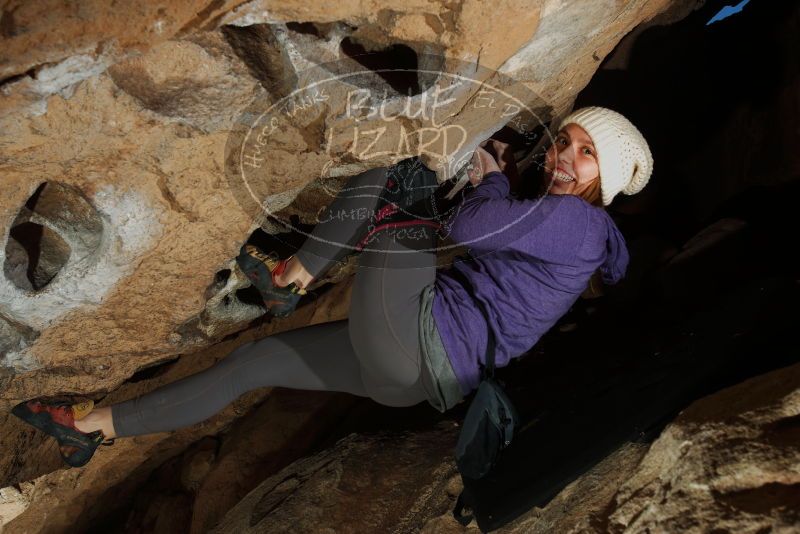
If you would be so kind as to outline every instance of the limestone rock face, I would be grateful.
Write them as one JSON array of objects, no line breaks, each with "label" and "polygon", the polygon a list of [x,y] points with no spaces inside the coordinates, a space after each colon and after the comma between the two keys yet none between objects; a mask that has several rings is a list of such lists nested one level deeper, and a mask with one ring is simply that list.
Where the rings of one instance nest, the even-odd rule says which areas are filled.
[{"label": "limestone rock face", "polygon": [[[629,443],[566,487],[558,496],[541,509],[534,509],[497,531],[510,533],[553,532],[597,533],[614,532],[709,532],[719,528],[732,532],[793,532],[798,523],[798,481],[800,477],[800,451],[797,447],[797,419],[800,414],[800,364],[756,377],[697,401],[682,412],[650,447]],[[318,531],[345,529],[352,532],[383,531],[459,532],[476,531],[474,523],[464,529],[450,513],[462,485],[447,447],[455,435],[445,422],[439,429],[400,436],[351,436],[319,454],[294,463],[259,485],[223,518],[214,533]],[[416,503],[401,500],[415,494]]]},{"label": "limestone rock face", "polygon": [[456,433],[453,424],[447,425],[435,432],[400,435],[349,436],[331,449],[295,463],[265,481],[250,493],[221,520],[220,526],[212,531],[217,534],[232,532],[334,532],[345,526],[347,531],[360,532],[413,531],[422,527],[428,516],[450,500],[447,490],[448,482],[454,474],[454,465],[443,460],[450,452]]},{"label": "limestone rock face", "polygon": [[[354,399],[339,399],[335,396],[299,392],[299,400],[291,401],[292,396],[274,395],[272,388],[262,388],[246,394],[207,421],[181,430],[118,440],[112,447],[101,447],[87,466],[79,469],[66,469],[55,450],[52,439],[11,417],[6,424],[10,431],[0,435],[0,449],[9,452],[0,458],[4,480],[0,501],[0,517],[5,525],[3,533],[64,532],[88,528],[106,512],[91,503],[107,502],[111,505],[134,494],[155,468],[189,448],[186,461],[173,478],[185,490],[198,492],[198,499],[211,501],[196,518],[202,528],[204,520],[223,515],[217,507],[235,498],[241,487],[251,489],[255,484],[247,479],[275,459],[273,453],[288,447],[290,451],[310,437],[328,428]],[[132,398],[207,368],[242,344],[288,329],[340,319],[346,315],[351,283],[345,282],[337,285],[315,302],[316,306],[299,309],[283,323],[274,322],[250,329],[238,336],[183,358],[174,358],[141,372],[104,398],[104,403],[111,404]],[[225,439],[220,439],[222,449],[211,454],[203,438],[228,430],[233,422],[246,414],[253,414],[250,419],[258,422],[257,426],[231,431],[234,437],[238,433],[246,435],[245,442],[227,446]],[[48,518],[46,526],[40,519],[46,514]],[[232,469],[232,465],[243,467],[242,471]],[[219,492],[218,485],[228,489]],[[189,446],[198,441],[193,451]]]},{"label": "limestone rock face", "polygon": [[800,364],[746,380],[738,385],[698,401],[681,413],[653,444],[634,475],[624,483],[614,498],[608,518],[608,532],[620,532],[655,530],[700,532],[724,529],[733,532],[792,532],[800,523],[800,380]]},{"label": "limestone rock face", "polygon": [[40,99],[56,93],[66,97],[71,95],[76,83],[98,75],[119,60],[138,54],[167,39],[193,32],[205,26],[216,27],[212,21],[242,2],[234,0],[221,2],[191,1],[176,3],[120,6],[101,1],[92,1],[75,4],[58,0],[48,0],[34,3],[13,1],[4,3],[0,20],[3,44],[0,60],[0,83],[4,84],[5,97],[0,104],[0,113],[11,112],[20,107],[28,107],[30,112],[41,113],[43,109]]}]

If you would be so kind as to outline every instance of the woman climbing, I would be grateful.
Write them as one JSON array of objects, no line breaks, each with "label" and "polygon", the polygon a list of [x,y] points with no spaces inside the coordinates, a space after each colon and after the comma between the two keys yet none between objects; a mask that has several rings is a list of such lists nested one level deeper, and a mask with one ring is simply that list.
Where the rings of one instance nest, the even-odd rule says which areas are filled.
[{"label": "woman climbing", "polygon": [[[388,190],[417,172],[416,183],[436,183],[434,173],[420,164],[373,169],[351,177],[303,245],[292,257],[281,259],[245,245],[236,261],[261,293],[270,312],[281,317],[291,312],[307,286],[353,249],[360,250],[348,319],[287,331],[244,344],[210,368],[125,402],[94,409],[92,401],[77,404],[30,401],[17,404],[12,413],[57,439],[63,460],[72,467],[86,465],[99,444],[111,444],[115,438],[175,430],[206,420],[248,390],[267,386],[346,392],[390,406],[404,407],[427,401],[441,413],[455,405],[478,386],[490,327],[496,336],[496,367],[506,366],[511,358],[524,354],[568,310],[586,288],[591,275],[599,270],[605,283],[614,284],[624,276],[629,258],[623,236],[604,209],[619,192],[631,195],[641,190],[649,179],[653,162],[649,147],[639,131],[622,115],[606,108],[590,107],[573,112],[561,122],[555,142],[546,152],[542,176],[551,184],[547,193],[536,199],[512,199],[507,175],[516,173],[507,145],[492,140],[495,157],[479,146],[473,157],[474,167],[463,200],[441,226],[430,221],[393,219],[398,203],[381,204],[379,192]],[[436,269],[437,238],[447,236],[470,249],[470,257],[446,269]],[[489,311],[487,320],[452,270],[460,270]],[[377,214],[370,219],[335,216],[355,209]],[[374,231],[375,221],[383,225],[383,231]],[[428,198],[441,200],[438,190]]]}]

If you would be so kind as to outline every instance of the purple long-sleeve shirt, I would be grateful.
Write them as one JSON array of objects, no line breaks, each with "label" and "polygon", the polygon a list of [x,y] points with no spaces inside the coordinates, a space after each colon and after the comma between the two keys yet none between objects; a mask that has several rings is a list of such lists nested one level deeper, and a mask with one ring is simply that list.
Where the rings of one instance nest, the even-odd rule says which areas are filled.
[{"label": "purple long-sleeve shirt", "polygon": [[[626,273],[629,257],[623,236],[610,216],[603,210],[574,195],[549,195],[533,200],[519,200],[511,197],[508,179],[502,172],[491,172],[469,193],[441,231],[457,243],[467,246],[475,260],[457,262],[452,268],[437,271],[432,312],[439,334],[463,393],[467,395],[480,384],[480,364],[485,363],[488,328],[493,330],[496,340],[495,364],[499,368],[530,350],[541,336],[565,314],[585,289],[592,274],[599,268],[606,284],[616,284]],[[459,269],[471,283],[476,297],[484,303],[489,316],[488,325],[477,304],[449,269]]]}]

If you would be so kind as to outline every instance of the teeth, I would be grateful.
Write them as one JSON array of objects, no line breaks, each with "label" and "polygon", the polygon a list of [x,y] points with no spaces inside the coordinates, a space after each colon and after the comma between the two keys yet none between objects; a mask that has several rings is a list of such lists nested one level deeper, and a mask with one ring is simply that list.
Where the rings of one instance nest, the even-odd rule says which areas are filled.
[{"label": "teeth", "polygon": [[553,175],[555,179],[556,178],[564,182],[570,182],[574,180],[574,178],[560,170],[556,170]]}]

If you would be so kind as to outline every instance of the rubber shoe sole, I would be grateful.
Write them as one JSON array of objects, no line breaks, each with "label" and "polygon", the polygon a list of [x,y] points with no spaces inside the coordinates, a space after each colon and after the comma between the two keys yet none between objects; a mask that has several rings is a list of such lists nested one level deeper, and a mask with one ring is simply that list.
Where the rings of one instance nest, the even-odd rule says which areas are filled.
[{"label": "rubber shoe sole", "polygon": [[285,266],[285,260],[279,260],[276,253],[265,253],[253,245],[244,245],[236,259],[238,265],[258,291],[268,311],[276,317],[285,317],[291,314],[306,291],[293,283],[283,287],[276,286],[273,281],[273,271],[280,273]]},{"label": "rubber shoe sole", "polygon": [[[85,433],[55,421],[48,411],[34,411],[35,405],[49,406],[35,401],[26,401],[12,408],[11,413],[25,422],[51,436],[57,440],[61,457],[66,464],[72,467],[82,467],[88,463],[99,445],[113,445],[114,439],[104,442],[104,436],[101,430]],[[56,407],[69,405],[59,403],[51,406]]]}]

